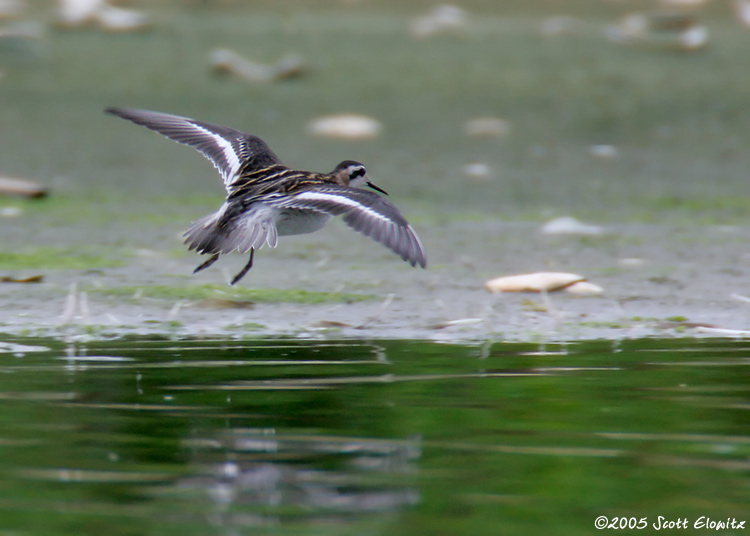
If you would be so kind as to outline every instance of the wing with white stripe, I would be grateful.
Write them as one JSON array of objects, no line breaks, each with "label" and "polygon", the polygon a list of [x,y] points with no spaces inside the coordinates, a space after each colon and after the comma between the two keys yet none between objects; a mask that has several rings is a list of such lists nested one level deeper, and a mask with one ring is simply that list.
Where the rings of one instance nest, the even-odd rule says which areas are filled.
[{"label": "wing with white stripe", "polygon": [[192,119],[158,112],[128,108],[108,108],[105,112],[113,114],[155,131],[177,142],[193,147],[203,154],[219,171],[227,189],[237,178],[241,170],[245,171],[281,163],[279,159],[271,150],[264,141],[257,137],[230,128],[197,121]]},{"label": "wing with white stripe", "polygon": [[288,198],[278,198],[275,204],[288,208],[315,210],[334,215],[343,215],[344,221],[353,229],[383,244],[413,266],[419,265],[425,268],[427,261],[425,251],[417,234],[395,206],[379,195],[360,189],[341,186],[326,186],[296,193]]}]

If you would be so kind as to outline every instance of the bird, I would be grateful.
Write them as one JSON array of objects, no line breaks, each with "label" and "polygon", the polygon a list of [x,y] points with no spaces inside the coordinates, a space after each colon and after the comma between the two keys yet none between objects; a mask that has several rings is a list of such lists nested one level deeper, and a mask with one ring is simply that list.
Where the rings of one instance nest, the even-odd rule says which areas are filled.
[{"label": "bird", "polygon": [[188,249],[209,257],[193,273],[206,269],[219,259],[220,255],[235,252],[249,254],[249,260],[242,270],[229,283],[235,286],[253,266],[254,252],[265,244],[276,248],[279,236],[310,233],[320,230],[335,216],[341,215],[348,226],[386,246],[411,265],[427,268],[426,252],[416,232],[395,206],[380,194],[388,195],[386,191],[372,183],[363,164],[353,160],[343,160],[329,174],[293,169],[286,166],[261,138],[235,129],[160,112],[124,107],[109,107],[105,112],[144,126],[177,142],[195,148],[214,165],[223,180],[227,195],[219,210],[192,222],[183,236]]}]

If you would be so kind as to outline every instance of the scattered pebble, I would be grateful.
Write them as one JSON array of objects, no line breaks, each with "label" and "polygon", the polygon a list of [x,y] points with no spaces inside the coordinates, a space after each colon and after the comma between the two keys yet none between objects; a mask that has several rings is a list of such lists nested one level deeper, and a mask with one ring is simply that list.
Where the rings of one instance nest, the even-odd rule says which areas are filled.
[{"label": "scattered pebble", "polygon": [[94,24],[96,12],[105,5],[104,0],[60,0],[60,6],[57,13],[57,22],[60,27],[73,28]]},{"label": "scattered pebble", "polygon": [[491,292],[495,293],[504,292],[550,292],[564,289],[576,283],[585,281],[585,278],[579,275],[569,273],[551,272],[538,272],[536,273],[523,274],[501,277],[490,280],[485,283],[485,287]]},{"label": "scattered pebble", "polygon": [[511,126],[510,122],[501,118],[495,117],[480,117],[469,120],[465,123],[463,128],[466,135],[470,136],[497,137],[506,135],[510,132]]},{"label": "scattered pebble", "polygon": [[74,29],[98,24],[104,30],[112,32],[125,32],[142,31],[151,27],[151,18],[143,12],[111,6],[106,0],[60,0],[60,6],[57,13],[57,26],[63,28]]},{"label": "scattered pebble", "polygon": [[38,198],[46,196],[48,192],[47,188],[37,183],[25,179],[21,179],[5,177],[0,177],[0,194],[9,194],[34,198]]},{"label": "scattered pebble", "polygon": [[369,139],[378,136],[383,127],[377,120],[363,115],[353,114],[338,114],[340,115],[325,116],[312,121],[308,126],[308,132],[313,135],[323,137],[343,139]]},{"label": "scattered pebble", "polygon": [[592,156],[605,160],[609,160],[617,158],[619,156],[619,152],[617,148],[613,145],[605,144],[596,144],[589,147],[589,151]]},{"label": "scattered pebble", "polygon": [[464,175],[471,179],[480,180],[486,180],[492,177],[493,173],[492,168],[488,165],[484,163],[477,162],[468,164],[463,168]]},{"label": "scattered pebble", "polygon": [[704,26],[697,26],[685,31],[680,34],[679,44],[678,48],[685,51],[690,51],[699,50],[705,47],[708,42],[708,29]]},{"label": "scattered pebble", "polygon": [[656,50],[689,51],[695,51],[704,48],[708,42],[708,31],[706,27],[697,23],[692,15],[687,13],[662,13],[642,14],[638,13],[625,16],[617,25],[606,27],[605,32],[606,37],[614,43]]},{"label": "scattered pebble", "polygon": [[590,235],[599,235],[603,233],[603,229],[599,226],[587,224],[581,222],[575,218],[570,216],[564,216],[551,220],[542,226],[541,231],[544,234],[567,234]]},{"label": "scattered pebble", "polygon": [[134,32],[143,31],[149,29],[152,25],[150,17],[146,14],[142,12],[110,6],[105,4],[95,13],[95,19],[103,29],[112,32]]},{"label": "scattered pebble", "polygon": [[15,207],[9,206],[7,207],[0,207],[0,217],[6,217],[11,218],[20,216],[23,212],[20,207]]},{"label": "scattered pebble", "polygon": [[224,48],[213,49],[209,56],[209,64],[216,72],[231,74],[251,83],[270,82],[302,75],[307,69],[307,65],[304,59],[296,54],[288,54],[284,56],[274,65],[268,65],[256,62],[243,57],[235,51]]},{"label": "scattered pebble", "polygon": [[461,8],[457,6],[444,4],[436,6],[430,13],[424,16],[414,19],[410,26],[410,32],[413,37],[418,38],[426,38],[441,34],[461,34],[465,31],[467,24],[467,19],[466,12]]}]

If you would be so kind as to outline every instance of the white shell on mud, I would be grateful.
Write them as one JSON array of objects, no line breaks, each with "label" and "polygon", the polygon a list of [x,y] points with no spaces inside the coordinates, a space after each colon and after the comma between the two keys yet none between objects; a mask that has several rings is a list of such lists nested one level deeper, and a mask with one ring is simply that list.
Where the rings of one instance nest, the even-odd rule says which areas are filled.
[{"label": "white shell on mud", "polygon": [[119,8],[112,6],[104,5],[96,12],[96,19],[102,28],[111,32],[134,32],[146,30],[151,27],[151,20],[148,15],[139,11]]},{"label": "white shell on mud", "polygon": [[8,194],[29,197],[44,197],[47,193],[47,188],[39,184],[29,180],[23,179],[4,177],[0,177],[0,194]]},{"label": "white shell on mud", "polygon": [[590,235],[599,235],[603,233],[602,227],[583,223],[571,216],[564,216],[551,220],[542,226],[541,231],[544,234],[567,234]]},{"label": "white shell on mud", "polygon": [[106,0],[60,0],[60,6],[57,12],[57,25],[66,28],[75,28],[97,24],[104,30],[112,32],[124,32],[143,31],[151,26],[150,17],[144,13],[139,11],[121,8],[109,5]]},{"label": "white shell on mud", "polygon": [[465,134],[469,136],[486,137],[498,137],[506,135],[510,132],[511,126],[510,122],[501,118],[495,117],[479,117],[466,121],[463,127]]},{"label": "white shell on mud", "polygon": [[463,33],[467,25],[467,19],[465,11],[461,8],[457,6],[444,4],[436,6],[429,14],[415,19],[410,23],[410,32],[413,37],[418,38],[426,38],[445,33]]},{"label": "white shell on mud", "polygon": [[57,21],[59,25],[67,27],[74,27],[83,26],[94,22],[96,13],[99,9],[105,5],[104,0],[60,0],[60,6],[57,12]]},{"label": "white shell on mud", "polygon": [[463,171],[465,176],[471,179],[478,180],[486,180],[492,178],[493,174],[492,168],[488,165],[484,163],[478,162],[474,162],[464,166]]},{"label": "white shell on mud", "polygon": [[367,139],[376,137],[380,132],[382,128],[380,123],[375,119],[363,115],[353,114],[342,114],[338,115],[325,116],[312,121],[308,126],[308,132],[313,135],[324,137],[344,139]]},{"label": "white shell on mud", "polygon": [[538,273],[521,274],[501,277],[487,281],[484,286],[492,293],[506,292],[550,292],[564,289],[574,284],[586,280],[583,276],[570,273],[552,272],[536,272]]},{"label": "white shell on mud", "polygon": [[603,287],[587,281],[580,281],[564,288],[564,292],[578,296],[592,296],[601,295],[604,291]]}]

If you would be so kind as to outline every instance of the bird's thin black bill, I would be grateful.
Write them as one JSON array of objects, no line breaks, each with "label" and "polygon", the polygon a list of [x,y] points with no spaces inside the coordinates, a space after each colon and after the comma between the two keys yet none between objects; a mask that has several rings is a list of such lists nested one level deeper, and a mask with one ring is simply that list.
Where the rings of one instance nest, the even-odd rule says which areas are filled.
[{"label": "bird's thin black bill", "polygon": [[386,191],[379,187],[368,181],[367,184],[367,186],[374,190],[375,190],[385,195],[389,195],[388,194]]}]

